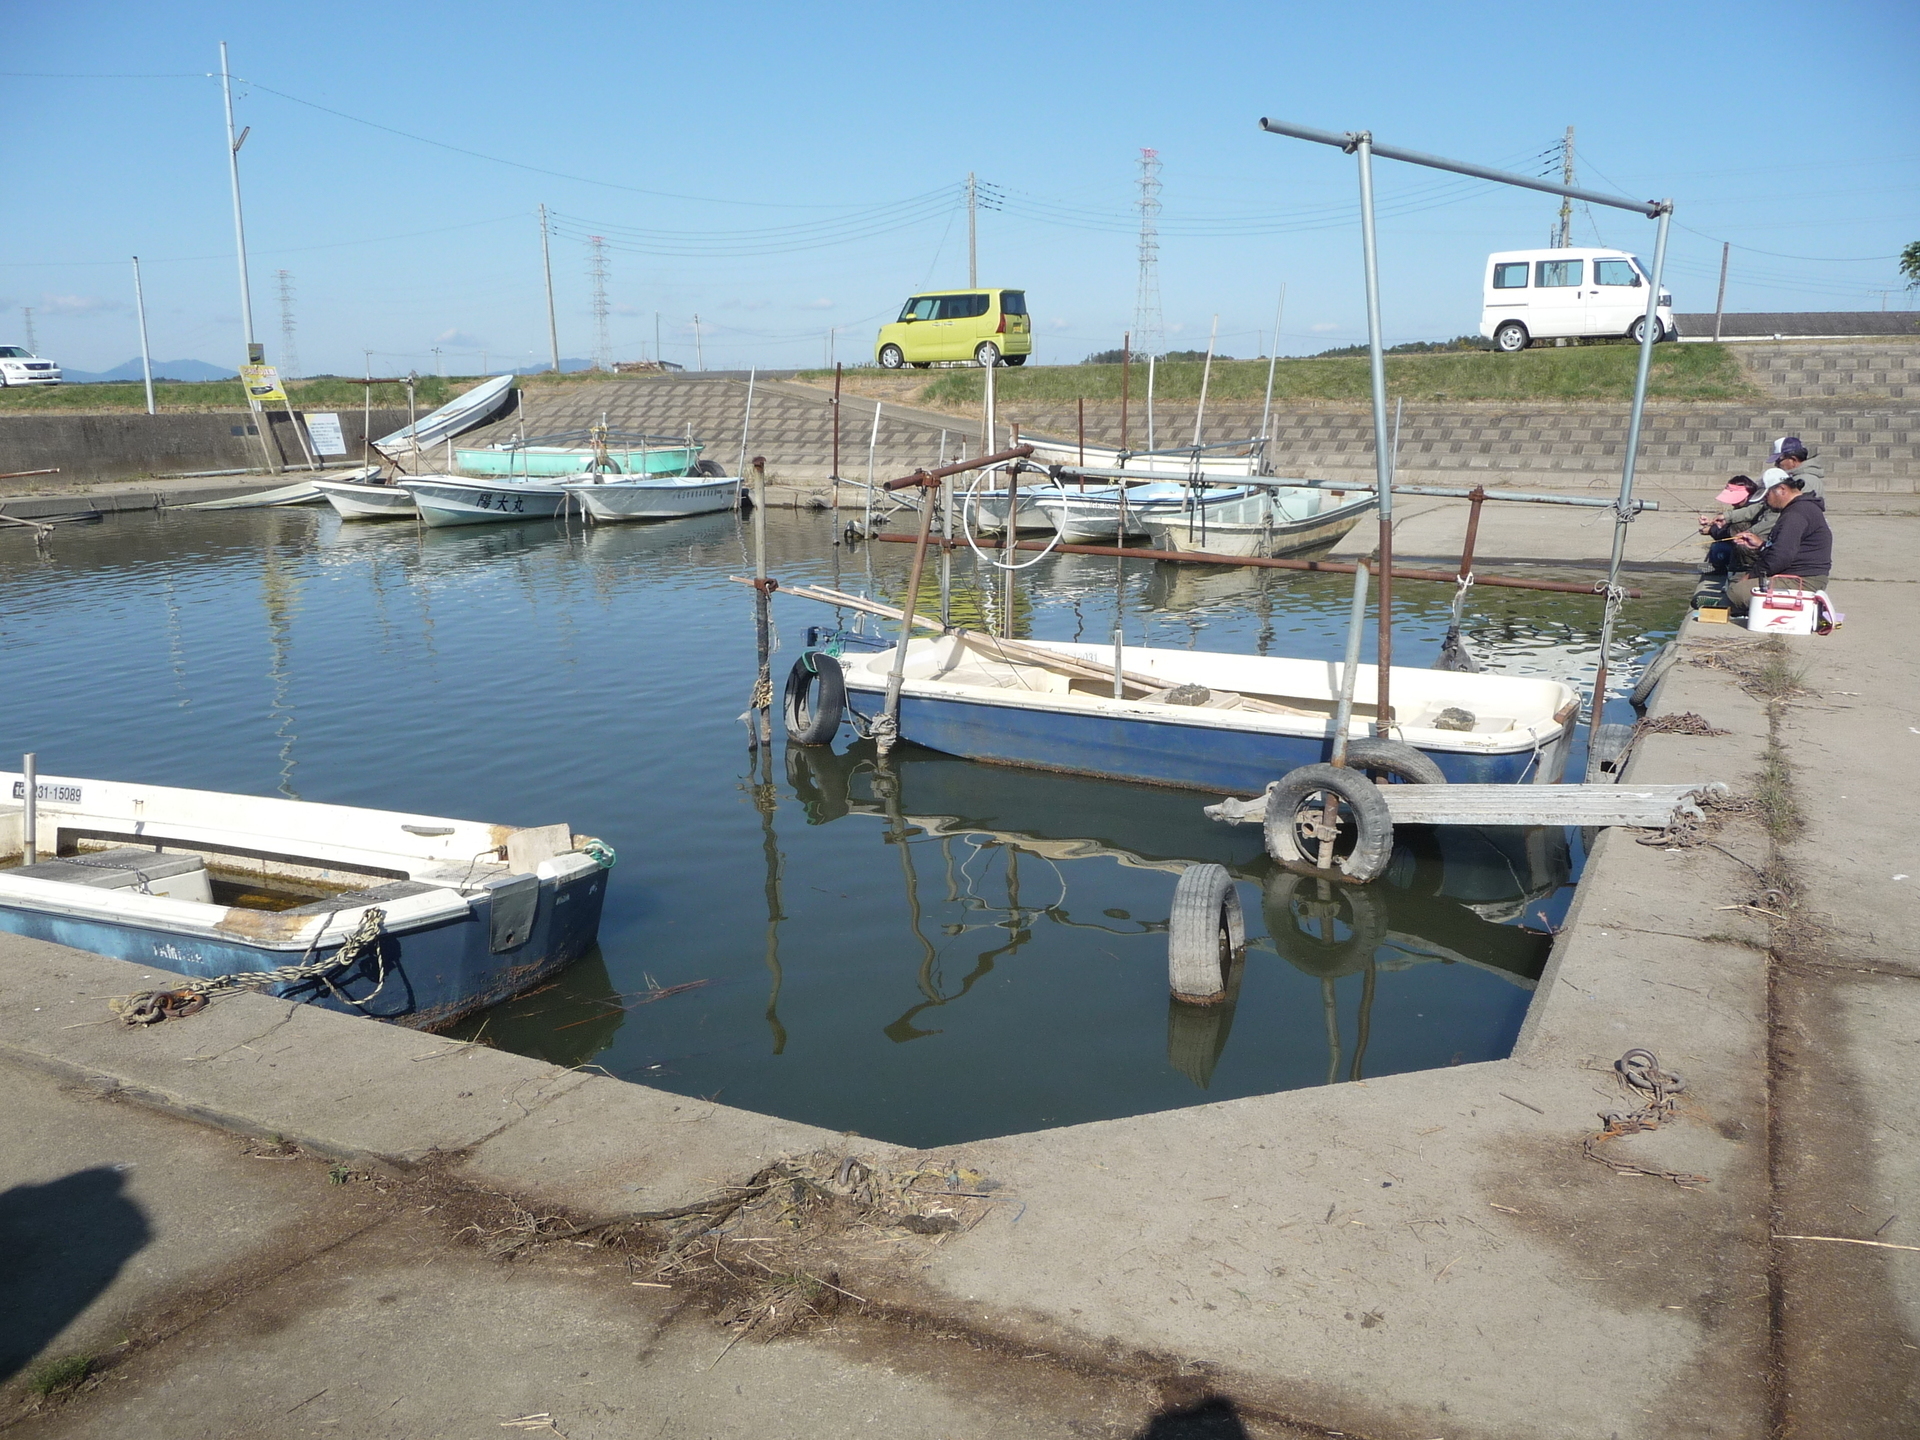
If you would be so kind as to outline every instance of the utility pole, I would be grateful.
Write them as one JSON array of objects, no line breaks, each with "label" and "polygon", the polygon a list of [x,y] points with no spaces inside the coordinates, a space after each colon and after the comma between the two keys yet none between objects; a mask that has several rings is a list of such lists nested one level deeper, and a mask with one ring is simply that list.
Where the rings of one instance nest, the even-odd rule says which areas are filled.
[{"label": "utility pole", "polygon": [[238,152],[250,130],[250,126],[235,136],[227,42],[221,41],[220,46],[232,203],[235,227],[243,327],[249,363],[255,363],[252,353],[255,340],[245,243],[243,215],[237,158]]},{"label": "utility pole", "polygon": [[1716,343],[1721,339],[1722,320],[1730,254],[1730,242],[1723,242],[1723,254],[1719,277],[1713,338]]},{"label": "utility pole", "polygon": [[703,346],[699,318],[696,312],[692,318],[696,348],[696,362],[698,370],[705,371]]},{"label": "utility pole", "polygon": [[1139,273],[1133,334],[1140,342],[1140,348],[1150,355],[1156,354],[1163,340],[1163,325],[1157,271],[1157,216],[1161,211],[1159,174],[1160,164],[1156,149],[1143,148],[1140,153],[1139,197],[1138,204],[1141,219],[1138,247]]},{"label": "utility pole", "polygon": [[[1568,125],[1563,140],[1563,185],[1573,187],[1575,171],[1574,150],[1574,126]],[[1570,196],[1563,195],[1559,216],[1559,225],[1556,248],[1568,248],[1571,244],[1572,207]]]},{"label": "utility pole", "polygon": [[549,226],[546,206],[542,203],[539,207],[546,294],[549,322],[552,373],[559,374],[561,369],[559,348],[557,341],[557,325],[554,298],[550,252]]},{"label": "utility pole", "polygon": [[588,273],[591,284],[591,308],[595,321],[595,347],[593,361],[595,370],[610,371],[612,367],[611,346],[608,325],[609,309],[606,290],[608,271],[603,236],[589,236],[590,253]]},{"label": "utility pole", "polygon": [[977,188],[975,172],[969,172],[966,184],[968,227],[969,288],[977,288]]},{"label": "utility pole", "polygon": [[655,338],[654,361],[664,372],[664,362],[661,347],[661,317],[660,312],[655,312]]},{"label": "utility pole", "polygon": [[284,375],[297,379],[301,373],[295,338],[296,329],[293,308],[293,278],[290,271],[281,269],[276,272],[281,319],[281,330],[283,351],[281,365]]},{"label": "utility pole", "polygon": [[442,348],[439,346],[433,346],[430,351],[436,356],[436,374],[444,378],[445,372],[444,362],[442,356]]},{"label": "utility pole", "polygon": [[32,353],[37,354],[37,338],[35,332],[33,307],[22,307],[26,344],[26,348]]},{"label": "utility pole", "polygon": [[147,414],[154,415],[156,411],[144,299],[138,255],[132,257],[132,262],[136,293],[136,303],[141,343],[141,349]]}]

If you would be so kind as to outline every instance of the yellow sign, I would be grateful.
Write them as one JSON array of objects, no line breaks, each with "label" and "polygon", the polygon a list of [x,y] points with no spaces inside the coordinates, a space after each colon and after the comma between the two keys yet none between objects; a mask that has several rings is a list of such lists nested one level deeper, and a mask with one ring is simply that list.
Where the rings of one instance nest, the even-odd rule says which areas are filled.
[{"label": "yellow sign", "polygon": [[262,364],[251,364],[241,367],[241,376],[249,402],[266,403],[271,402],[286,403],[287,397],[282,386],[275,366]]}]

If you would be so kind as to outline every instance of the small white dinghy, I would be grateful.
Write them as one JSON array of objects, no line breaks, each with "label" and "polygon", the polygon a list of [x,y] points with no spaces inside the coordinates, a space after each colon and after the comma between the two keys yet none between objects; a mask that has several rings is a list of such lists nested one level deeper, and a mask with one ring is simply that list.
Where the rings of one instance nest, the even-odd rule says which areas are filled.
[{"label": "small white dinghy", "polygon": [[501,408],[512,393],[516,377],[511,373],[489,379],[401,429],[371,442],[373,446],[391,458],[398,460],[416,456],[448,439],[482,424]]},{"label": "small white dinghy", "polygon": [[594,519],[601,521],[658,520],[707,514],[735,507],[742,481],[737,477],[690,474],[639,478],[592,476],[571,480],[566,487]]},{"label": "small white dinghy", "polygon": [[316,485],[322,496],[344,520],[411,519],[418,514],[412,494],[397,483],[369,479],[362,481],[317,481]]},{"label": "small white dinghy", "polygon": [[1371,491],[1362,492],[1362,498],[1345,502],[1340,492],[1299,486],[1256,491],[1237,497],[1222,495],[1202,496],[1193,504],[1147,518],[1146,528],[1154,548],[1179,553],[1199,553],[1241,557],[1276,557],[1329,548],[1343,538],[1376,508],[1377,501]]},{"label": "small white dinghy", "polygon": [[[1174,481],[1157,481],[1133,486],[1104,486],[1079,490],[1068,484],[1037,489],[1034,503],[1051,518],[1067,543],[1112,543],[1127,536],[1147,533],[1155,520],[1181,516],[1188,509],[1192,493],[1189,486]],[[1205,498],[1218,502],[1247,498],[1251,492],[1241,486],[1229,489],[1201,492]]]},{"label": "small white dinghy", "polygon": [[567,502],[572,488],[558,484],[501,479],[483,480],[447,474],[432,474],[406,477],[397,484],[411,496],[422,524],[432,528],[555,517]]},{"label": "small white dinghy", "polygon": [[[1136,451],[1094,442],[1044,440],[1022,435],[1021,441],[1034,447],[1033,463],[1100,470],[1122,470],[1148,478],[1182,478],[1196,476],[1209,480],[1249,478],[1259,474],[1258,441],[1254,439],[1156,451]],[[1245,447],[1249,453],[1226,456],[1218,451]]]}]

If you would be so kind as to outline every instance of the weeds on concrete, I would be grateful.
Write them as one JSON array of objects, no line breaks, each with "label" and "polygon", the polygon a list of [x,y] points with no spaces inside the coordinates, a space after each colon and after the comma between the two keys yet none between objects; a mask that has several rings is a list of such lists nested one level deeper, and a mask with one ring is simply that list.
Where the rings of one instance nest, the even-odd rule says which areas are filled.
[{"label": "weeds on concrete", "polygon": [[1753,797],[1761,824],[1775,845],[1789,843],[1799,832],[1804,822],[1794,792],[1792,772],[1783,751],[1773,741],[1765,753],[1761,770],[1753,784]]},{"label": "weeds on concrete", "polygon": [[27,1389],[43,1400],[75,1390],[90,1377],[96,1358],[90,1354],[76,1354],[42,1362],[28,1371],[25,1381]]}]

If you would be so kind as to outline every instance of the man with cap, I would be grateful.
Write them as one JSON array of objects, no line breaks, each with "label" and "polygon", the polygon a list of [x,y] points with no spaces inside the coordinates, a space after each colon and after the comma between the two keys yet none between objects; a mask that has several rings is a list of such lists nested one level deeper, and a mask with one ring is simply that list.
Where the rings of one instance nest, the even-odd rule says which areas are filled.
[{"label": "man with cap", "polygon": [[1798,475],[1776,467],[1761,477],[1767,484],[1763,502],[1775,518],[1765,533],[1755,528],[1735,535],[1733,543],[1754,553],[1755,574],[1743,576],[1729,587],[1729,599],[1734,613],[1747,613],[1756,591],[1770,587],[1773,576],[1796,575],[1806,590],[1826,589],[1832,569],[1832,535],[1823,506],[1806,493],[1806,482]]},{"label": "man with cap", "polygon": [[[1813,501],[1824,511],[1823,483],[1824,471],[1821,463],[1810,458],[1807,448],[1798,436],[1784,436],[1775,442],[1770,464],[1774,469],[1801,478],[1803,496]],[[1764,537],[1775,526],[1778,514],[1765,503],[1764,494],[1756,493],[1750,502],[1728,512],[1725,518],[1730,527],[1736,530],[1745,524]]]}]

